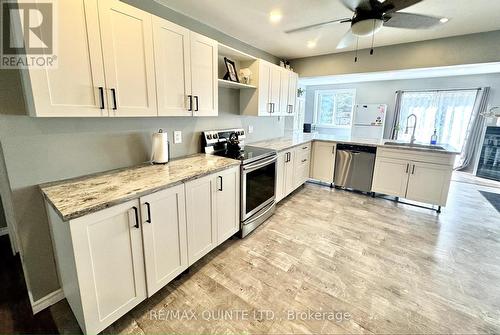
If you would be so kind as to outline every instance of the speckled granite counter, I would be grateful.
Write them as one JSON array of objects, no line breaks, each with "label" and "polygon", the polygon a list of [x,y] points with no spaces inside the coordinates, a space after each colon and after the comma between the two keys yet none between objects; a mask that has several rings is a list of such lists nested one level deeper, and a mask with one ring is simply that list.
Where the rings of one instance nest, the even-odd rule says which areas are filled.
[{"label": "speckled granite counter", "polygon": [[197,154],[183,158],[174,160],[165,165],[144,165],[123,169],[110,171],[69,180],[41,185],[40,186],[43,195],[65,222],[77,218],[151,193],[177,185],[190,180],[199,178],[231,167],[240,165],[240,161],[212,155]]},{"label": "speckled granite counter", "polygon": [[425,148],[391,145],[384,144],[387,142],[396,142],[389,140],[378,140],[356,139],[348,137],[314,133],[294,133],[287,136],[248,144],[248,145],[281,151],[306,143],[315,141],[330,142],[349,144],[364,145],[370,146],[391,148],[405,150],[452,154],[459,154],[460,151],[448,145],[438,144],[440,146],[444,148],[444,150],[440,150]]}]

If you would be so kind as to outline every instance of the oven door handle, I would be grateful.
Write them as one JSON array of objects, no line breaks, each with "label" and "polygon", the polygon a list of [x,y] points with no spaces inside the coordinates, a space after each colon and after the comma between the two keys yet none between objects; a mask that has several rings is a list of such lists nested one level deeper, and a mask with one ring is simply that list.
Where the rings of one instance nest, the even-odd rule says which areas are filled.
[{"label": "oven door handle", "polygon": [[270,164],[277,161],[277,156],[273,156],[272,158],[261,162],[252,163],[242,167],[243,171],[248,172],[255,170],[262,167]]}]

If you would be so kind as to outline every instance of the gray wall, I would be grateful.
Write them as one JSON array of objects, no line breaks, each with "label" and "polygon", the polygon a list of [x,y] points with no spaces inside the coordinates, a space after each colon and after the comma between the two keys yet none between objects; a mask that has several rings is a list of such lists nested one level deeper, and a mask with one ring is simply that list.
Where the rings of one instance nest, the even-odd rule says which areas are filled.
[{"label": "gray wall", "polygon": [[[446,89],[457,88],[472,88],[490,86],[491,90],[489,103],[493,106],[500,106],[500,74],[488,74],[486,75],[477,75],[434,78],[405,80],[379,81],[359,83],[330,85],[308,86],[306,92],[306,101],[305,122],[312,122],[314,110],[315,91],[319,89],[331,89],[352,88],[356,89],[356,103],[361,103],[365,104],[374,103],[382,103],[388,105],[388,111],[385,132],[385,138],[389,138],[394,116],[394,109],[395,91],[400,90]],[[321,129],[321,133],[331,133],[341,135],[348,134],[350,130],[328,129]]]},{"label": "gray wall", "polygon": [[[18,70],[0,70],[0,141],[4,155],[6,170],[0,173],[7,173],[12,192],[8,197],[14,211],[26,272],[27,283],[35,301],[59,288],[46,216],[41,195],[37,187],[40,183],[68,178],[111,169],[130,166],[147,161],[150,156],[150,134],[160,128],[166,129],[171,139],[173,130],[183,130],[183,144],[173,145],[171,152],[174,157],[200,152],[200,130],[254,126],[254,133],[249,135],[249,142],[283,135],[284,120],[276,118],[239,117],[239,90],[219,89],[219,117],[197,118],[178,117],[166,118],[130,118],[124,119],[102,118],[55,118],[39,119],[26,116]],[[247,45],[211,28],[170,10],[152,1],[126,0],[130,3],[231,46],[265,59],[275,62],[277,58]]]},{"label": "gray wall", "polygon": [[346,52],[312,57],[292,60],[290,65],[303,77],[309,77],[341,74],[370,72],[443,66],[495,62],[500,61],[500,31],[489,32],[404,44],[376,48],[374,55],[370,56],[368,49],[359,51],[358,62],[354,64],[354,52]]}]

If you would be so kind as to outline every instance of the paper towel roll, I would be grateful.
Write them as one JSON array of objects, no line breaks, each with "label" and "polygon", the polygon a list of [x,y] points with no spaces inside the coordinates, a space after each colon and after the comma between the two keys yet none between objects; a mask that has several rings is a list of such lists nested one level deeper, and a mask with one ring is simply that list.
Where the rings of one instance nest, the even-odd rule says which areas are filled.
[{"label": "paper towel roll", "polygon": [[153,133],[152,138],[152,156],[151,160],[153,164],[164,164],[168,163],[169,159],[169,143],[167,133],[160,129],[158,133]]}]

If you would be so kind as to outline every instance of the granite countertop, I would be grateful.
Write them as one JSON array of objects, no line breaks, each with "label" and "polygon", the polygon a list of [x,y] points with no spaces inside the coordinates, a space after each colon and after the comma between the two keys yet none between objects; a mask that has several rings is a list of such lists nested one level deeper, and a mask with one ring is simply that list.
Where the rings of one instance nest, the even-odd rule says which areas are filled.
[{"label": "granite countertop", "polygon": [[178,185],[184,182],[202,177],[231,167],[240,165],[240,161],[213,155],[198,154],[174,160],[165,165],[158,165],[144,164],[139,166],[100,173],[69,180],[39,185],[44,196],[65,222],[85,215],[164,189]]},{"label": "granite countertop", "polygon": [[252,143],[248,145],[276,150],[279,152],[305,143],[317,141],[361,145],[390,148],[396,149],[417,151],[450,154],[459,154],[461,151],[449,145],[443,144],[437,144],[444,148],[444,150],[439,150],[427,148],[390,145],[384,144],[387,142],[403,143],[398,141],[383,139],[385,140],[375,140],[352,138],[348,136],[339,136],[326,134],[310,133],[293,133],[283,137]]}]

